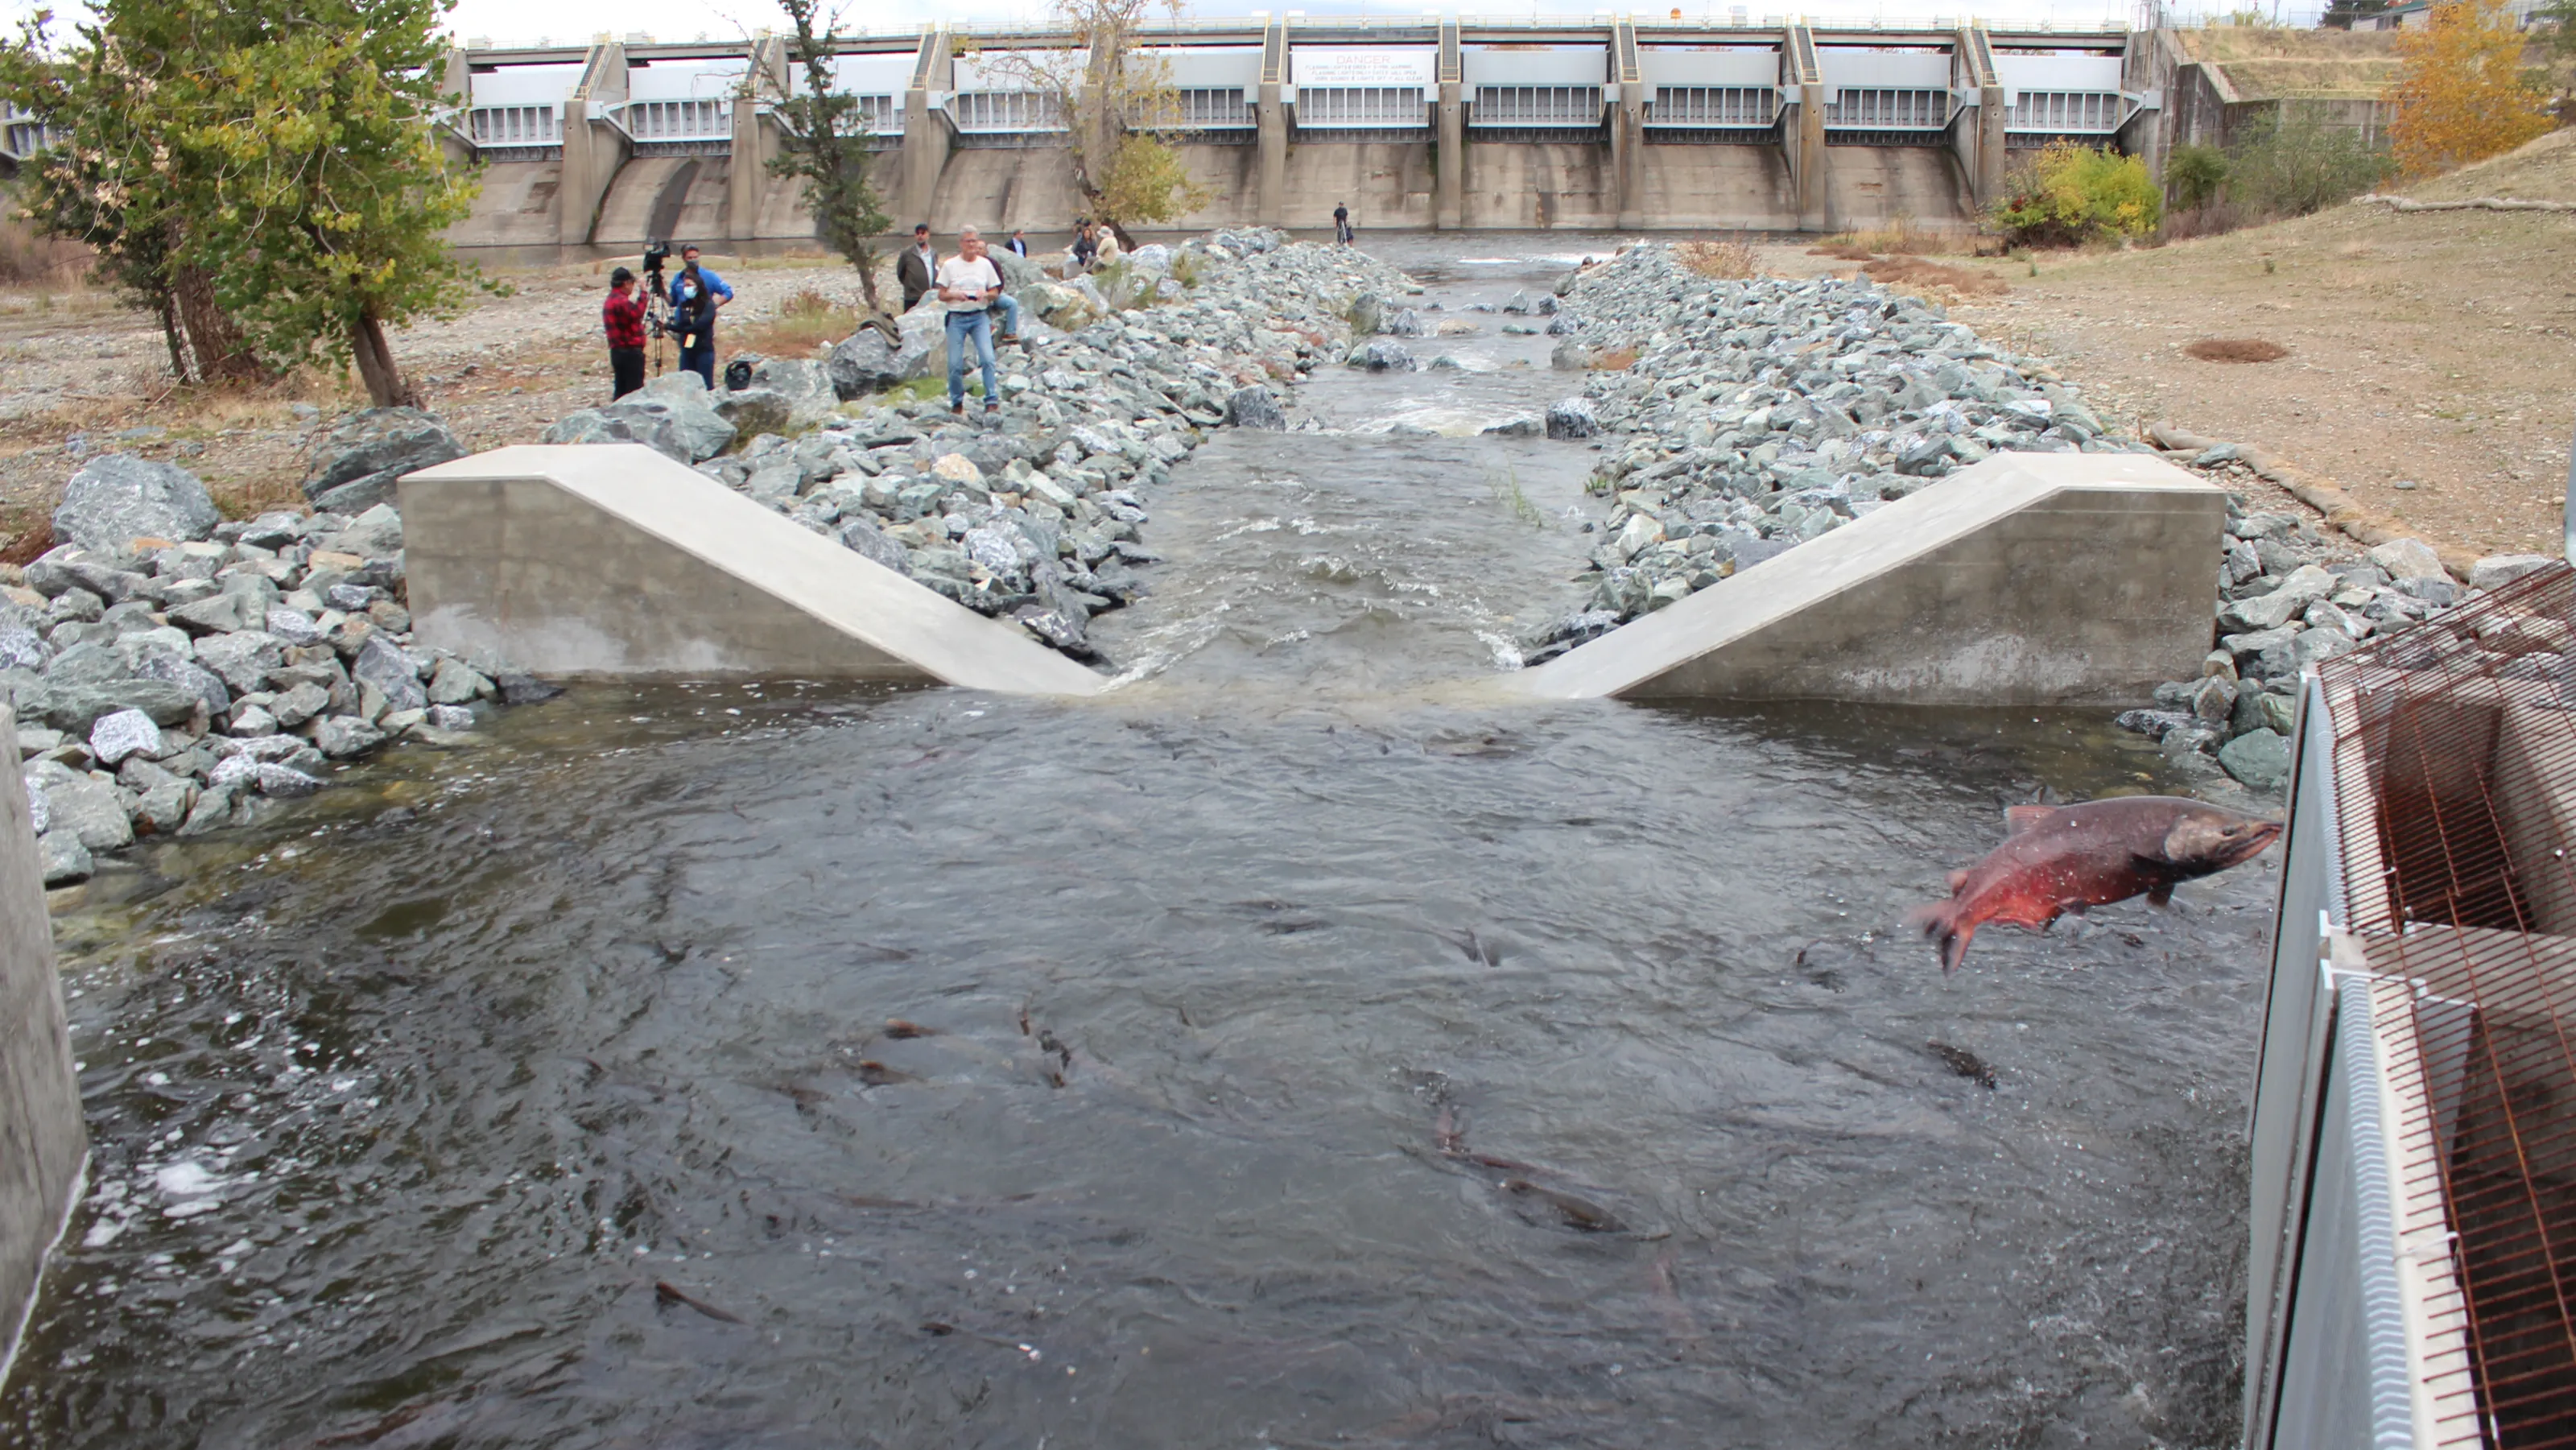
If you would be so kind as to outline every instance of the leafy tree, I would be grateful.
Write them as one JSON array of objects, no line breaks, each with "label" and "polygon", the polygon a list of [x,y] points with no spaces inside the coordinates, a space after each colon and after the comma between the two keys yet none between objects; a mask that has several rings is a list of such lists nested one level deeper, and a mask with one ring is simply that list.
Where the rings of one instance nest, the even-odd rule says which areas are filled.
[{"label": "leafy tree", "polygon": [[2276,116],[2275,125],[2242,141],[2229,161],[2228,196],[2260,214],[2272,216],[2305,215],[2342,202],[2381,183],[2389,169],[2388,155],[2366,143],[2355,129],[2327,124],[2310,108],[2285,106]]},{"label": "leafy tree", "polygon": [[[152,287],[166,288],[162,316],[199,360],[232,355],[220,318],[235,320],[249,350],[271,366],[350,357],[378,406],[416,401],[391,355],[384,330],[415,316],[452,313],[473,273],[454,258],[441,233],[468,213],[476,185],[448,167],[429,126],[438,98],[442,44],[431,31],[450,0],[104,0],[68,55],[49,61],[35,32],[11,54],[12,89],[23,89],[50,65],[71,139],[61,163],[47,167],[50,202],[37,217],[60,234],[107,238],[121,279],[153,301]],[[67,192],[89,187],[86,205]]]},{"label": "leafy tree", "polygon": [[2229,165],[2227,155],[2217,147],[2191,143],[2174,146],[2168,157],[2165,169],[2165,183],[2179,209],[2196,210],[2215,200],[2228,179]]},{"label": "leafy tree", "polygon": [[2007,175],[2003,199],[1992,212],[1995,224],[2017,245],[2072,245],[2091,240],[2143,235],[2153,230],[2162,217],[2163,192],[2141,158],[2057,140]]},{"label": "leafy tree", "polygon": [[2430,9],[2426,27],[2399,31],[2397,44],[2402,66],[2386,97],[2395,110],[2388,129],[2393,155],[2401,172],[2412,179],[2432,175],[2513,149],[2553,129],[2543,92],[2526,78],[2521,65],[2526,42],[2500,0],[2446,0]]},{"label": "leafy tree", "polygon": [[867,122],[855,96],[839,88],[831,65],[837,14],[816,30],[820,0],[779,0],[794,27],[789,61],[803,71],[804,87],[775,99],[775,111],[785,119],[787,136],[780,153],[768,162],[773,174],[803,179],[805,198],[823,241],[857,268],[868,309],[882,311],[875,272],[879,257],[875,241],[885,233],[890,221],[868,177]]},{"label": "leafy tree", "polygon": [[996,68],[1049,98],[1066,125],[1072,178],[1088,212],[1111,228],[1123,248],[1135,246],[1128,226],[1171,221],[1204,204],[1208,193],[1189,178],[1177,151],[1155,132],[1180,121],[1179,96],[1170,84],[1168,62],[1141,53],[1136,36],[1151,12],[1162,11],[1179,20],[1180,0],[1053,0],[1053,19],[1078,37],[1080,48],[1037,55],[1015,51],[995,58]]},{"label": "leafy tree", "polygon": [[118,0],[95,7],[93,23],[77,27],[78,47],[58,56],[49,33],[51,15],[39,12],[14,42],[0,48],[0,94],[44,124],[55,142],[23,174],[19,198],[40,232],[87,243],[96,253],[95,275],[159,318],[175,378],[183,384],[220,380],[254,380],[266,375],[237,322],[217,303],[212,277],[184,255],[188,219],[174,206],[177,193],[166,115],[157,104],[158,59],[166,58],[175,35],[162,31],[170,13]]}]

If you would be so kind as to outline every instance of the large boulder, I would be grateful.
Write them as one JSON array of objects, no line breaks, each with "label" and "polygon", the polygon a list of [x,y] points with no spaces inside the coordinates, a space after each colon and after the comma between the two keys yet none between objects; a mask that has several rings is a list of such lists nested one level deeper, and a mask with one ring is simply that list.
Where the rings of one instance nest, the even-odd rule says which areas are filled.
[{"label": "large boulder", "polygon": [[694,463],[689,446],[672,420],[664,411],[593,408],[570,413],[548,428],[539,441],[549,444],[572,445],[638,443],[683,463]]},{"label": "large boulder", "polygon": [[[755,360],[748,389],[775,392],[787,401],[792,421],[797,428],[809,427],[834,413],[839,400],[827,363],[815,359],[761,358]],[[745,436],[769,430],[740,429]]]},{"label": "large boulder", "polygon": [[1005,289],[1015,294],[1027,291],[1046,284],[1049,279],[1043,266],[1034,260],[1022,257],[1005,249],[988,250],[988,255],[997,265],[1003,277]]},{"label": "large boulder", "polygon": [[836,397],[845,400],[886,389],[916,378],[931,375],[934,365],[944,367],[944,323],[935,308],[918,307],[898,320],[899,341],[890,344],[876,327],[864,328],[833,349],[826,367]]},{"label": "large boulder", "polygon": [[2492,555],[2478,559],[2472,566],[2468,587],[2477,590],[2493,590],[2526,576],[2557,565],[2561,561],[2553,555]]},{"label": "large boulder", "polygon": [[785,434],[795,427],[795,410],[791,400],[777,390],[755,387],[720,391],[715,397],[715,411],[737,430],[738,435]]},{"label": "large boulder", "polygon": [[641,392],[604,407],[576,411],[550,427],[541,440],[551,444],[642,443],[684,464],[693,464],[721,453],[735,439],[738,429],[717,410],[696,373],[683,372],[664,376]]},{"label": "large boulder", "polygon": [[1226,421],[1234,426],[1270,430],[1284,430],[1287,424],[1279,405],[1267,387],[1255,385],[1241,388],[1227,398],[1225,411]]},{"label": "large boulder", "polygon": [[203,484],[191,473],[176,465],[107,453],[87,460],[72,476],[51,521],[55,538],[105,553],[122,553],[135,538],[148,537],[172,541],[202,540],[208,538],[221,517]]},{"label": "large boulder", "polygon": [[1399,344],[1381,340],[1371,340],[1354,347],[1346,355],[1345,364],[1374,372],[1393,371],[1411,372],[1417,369],[1418,363],[1410,351]]},{"label": "large boulder", "polygon": [[412,471],[464,457],[468,450],[442,420],[414,408],[380,408],[361,411],[344,418],[314,449],[312,470],[302,489],[319,510],[353,515],[394,498],[394,482]]},{"label": "large boulder", "polygon": [[1577,396],[1564,399],[1549,406],[1545,416],[1545,428],[1548,438],[1569,441],[1591,438],[1600,433],[1602,425],[1589,398]]}]

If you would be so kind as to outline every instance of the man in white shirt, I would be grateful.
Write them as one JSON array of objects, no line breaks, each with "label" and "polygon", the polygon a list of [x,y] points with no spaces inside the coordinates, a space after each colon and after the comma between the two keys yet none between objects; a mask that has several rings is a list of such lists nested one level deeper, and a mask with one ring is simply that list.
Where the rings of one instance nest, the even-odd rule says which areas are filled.
[{"label": "man in white shirt", "polygon": [[969,226],[960,232],[960,253],[939,264],[936,296],[946,308],[945,335],[948,358],[948,386],[952,414],[964,414],[964,344],[971,338],[981,368],[985,414],[989,417],[999,412],[999,398],[991,318],[987,309],[1002,292],[1003,280],[998,267],[987,255],[978,229]]}]

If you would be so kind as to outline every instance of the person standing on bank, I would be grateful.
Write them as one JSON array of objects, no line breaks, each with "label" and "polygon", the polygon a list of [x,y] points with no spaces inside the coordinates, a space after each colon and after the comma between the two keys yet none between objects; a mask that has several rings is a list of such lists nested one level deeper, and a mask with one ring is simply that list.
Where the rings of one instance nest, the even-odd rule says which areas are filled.
[{"label": "person standing on bank", "polygon": [[1333,214],[1337,239],[1341,244],[1348,245],[1354,243],[1355,233],[1350,222],[1348,208],[1343,204],[1337,204]]},{"label": "person standing on bank", "polygon": [[930,242],[930,230],[927,223],[919,223],[913,230],[913,245],[897,255],[897,277],[904,297],[904,311],[908,312],[917,306],[923,296],[932,290],[939,260]]},{"label": "person standing on bank", "polygon": [[969,226],[960,232],[960,253],[940,264],[936,278],[938,299],[946,306],[945,337],[948,359],[948,386],[952,414],[964,414],[964,384],[965,342],[972,340],[981,369],[986,417],[998,414],[999,400],[991,317],[986,309],[1001,293],[1003,281],[999,268],[986,254],[979,231]]},{"label": "person standing on bank", "polygon": [[1030,253],[1030,247],[1025,237],[1024,230],[1015,228],[1005,245],[1007,250],[1025,259]]},{"label": "person standing on bank", "polygon": [[617,266],[610,275],[610,291],[603,305],[603,317],[612,370],[612,401],[639,390],[644,384],[646,334],[644,301],[637,291],[635,274],[625,266]]},{"label": "person standing on bank", "polygon": [[679,364],[682,370],[698,372],[711,392],[714,388],[715,330],[718,309],[733,300],[734,293],[718,274],[701,266],[699,248],[691,244],[682,250],[683,267],[671,284],[670,300],[674,311],[674,325],[682,340]]}]

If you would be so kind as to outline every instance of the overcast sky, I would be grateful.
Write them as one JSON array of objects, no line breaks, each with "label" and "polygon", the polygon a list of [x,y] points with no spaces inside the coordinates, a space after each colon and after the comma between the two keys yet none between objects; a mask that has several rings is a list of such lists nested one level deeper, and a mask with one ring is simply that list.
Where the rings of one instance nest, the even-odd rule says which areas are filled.
[{"label": "overcast sky", "polygon": [[[448,23],[458,38],[487,37],[500,44],[585,43],[598,32],[646,32],[658,39],[728,38],[784,25],[779,10],[765,0],[460,0]],[[1977,15],[1992,23],[2049,19],[2073,26],[2127,20],[2134,11],[2134,0],[1978,0],[1946,8],[1936,0],[1795,0],[1750,0],[1746,7],[1755,18],[1777,13],[1802,13],[1815,23],[1861,22],[1926,23],[1937,15]],[[845,29],[912,31],[925,21],[984,22],[1043,18],[1047,0],[851,0],[842,14]],[[1274,10],[1299,9],[1310,15],[1420,16],[1440,7],[1420,0],[1266,0]],[[1477,0],[1471,5],[1450,4],[1449,13],[1564,16],[1596,13],[1576,0],[1539,0],[1524,12],[1505,0]],[[1203,19],[1246,15],[1264,0],[1201,0],[1186,12]],[[78,0],[0,0],[0,10],[20,17],[42,7],[67,15],[79,10]],[[1679,0],[1685,17],[1725,16],[1731,5],[1704,0]],[[1658,13],[1655,0],[1625,0],[1599,6],[1599,14],[1623,9],[1641,15]],[[2207,0],[2210,8],[2225,10],[2229,0]],[[2193,0],[2180,0],[2177,9],[2198,9]]]}]

